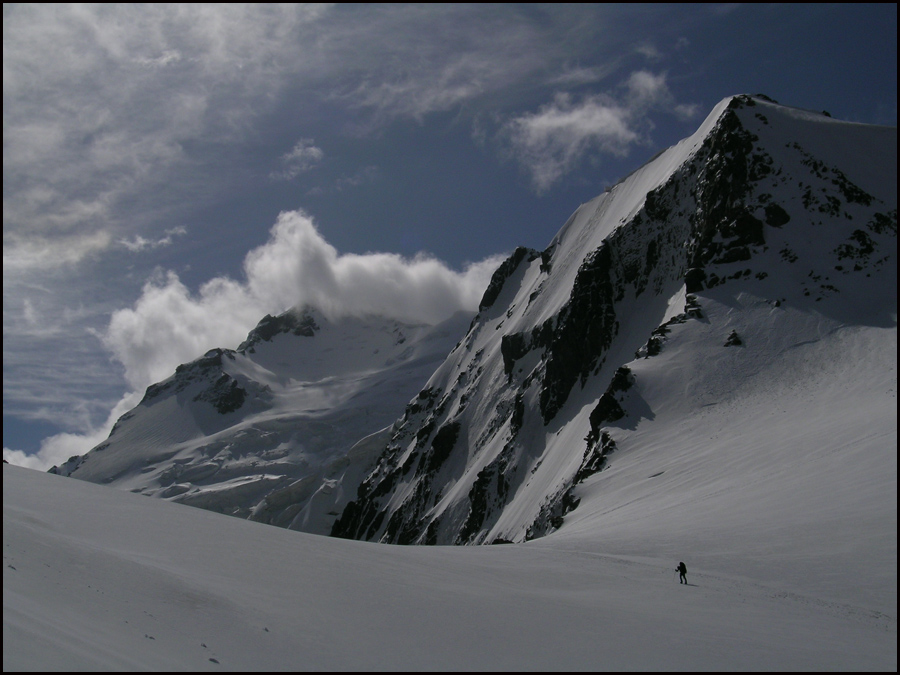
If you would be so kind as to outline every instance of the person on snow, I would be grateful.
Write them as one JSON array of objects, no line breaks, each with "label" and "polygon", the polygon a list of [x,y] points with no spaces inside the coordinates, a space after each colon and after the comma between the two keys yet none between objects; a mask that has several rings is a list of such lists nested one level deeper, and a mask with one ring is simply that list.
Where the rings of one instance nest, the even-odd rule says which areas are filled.
[{"label": "person on snow", "polygon": [[686,574],[687,570],[684,562],[679,562],[679,563],[676,569],[680,573],[679,583],[687,584],[686,578]]}]

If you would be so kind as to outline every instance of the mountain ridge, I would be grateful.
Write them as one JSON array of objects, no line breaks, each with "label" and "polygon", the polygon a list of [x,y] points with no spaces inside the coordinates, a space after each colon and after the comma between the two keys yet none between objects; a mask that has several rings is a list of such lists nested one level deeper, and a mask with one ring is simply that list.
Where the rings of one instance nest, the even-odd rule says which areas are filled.
[{"label": "mountain ridge", "polygon": [[[150,495],[310,532],[393,543],[470,544],[529,540],[554,532],[579,514],[614,457],[633,457],[640,438],[681,420],[666,413],[677,408],[684,419],[701,419],[706,408],[743,395],[735,383],[760,377],[777,389],[784,384],[767,363],[829,341],[848,327],[896,329],[896,129],[840,122],[824,114],[782,106],[763,96],[734,96],[721,100],[694,134],[666,150],[576,210],[543,251],[520,246],[496,271],[474,317],[460,315],[436,332],[371,318],[341,320],[356,323],[328,358],[307,358],[295,351],[289,360],[270,345],[307,340],[335,327],[313,309],[265,317],[236,351],[216,349],[149,389],[138,410],[146,412],[157,398],[173,408],[155,422],[131,412],[122,417],[107,442],[54,471]],[[392,364],[417,363],[387,398],[377,388],[393,381]],[[377,401],[379,425],[360,425],[361,418]],[[132,443],[122,443],[123,430],[145,426]],[[119,469],[102,469],[112,454],[121,456]],[[660,371],[665,367],[680,373],[680,381]],[[303,443],[316,445],[316,452],[304,454]],[[158,449],[147,455],[147,439]],[[387,350],[374,360],[372,350]]]},{"label": "mountain ridge", "polygon": [[[483,307],[465,339],[423,391],[426,408],[407,409],[379,463],[332,529],[334,535],[396,543],[462,544],[525,540],[551,532],[578,503],[574,487],[602,468],[617,442],[606,427],[628,415],[621,402],[634,379],[628,365],[643,348],[645,356],[660,349],[673,326],[709,321],[697,296],[725,286],[749,285],[772,306],[808,298],[836,309],[842,305],[833,275],[871,274],[886,263],[895,283],[896,191],[889,178],[869,188],[894,197],[888,205],[794,140],[779,146],[781,130],[821,118],[834,129],[847,130],[829,117],[782,107],[767,99],[742,96],[723,99],[693,136],[667,150],[576,212],[543,253],[517,253],[508,260],[503,286],[519,284],[517,290],[495,289],[493,295],[512,298]],[[831,250],[805,251],[815,266],[800,283],[790,269],[795,250],[778,241],[790,232],[804,240],[815,227]],[[571,424],[581,427],[582,449],[561,448],[553,440]],[[897,299],[887,290],[877,311],[884,326]],[[734,327],[720,339],[731,347],[741,340]],[[865,257],[867,265],[841,266],[841,261]],[[863,228],[846,226],[854,217],[864,219]],[[631,405],[652,416],[645,402]],[[575,406],[568,398],[581,386]],[[632,412],[631,425],[643,416]]]},{"label": "mountain ridge", "polygon": [[344,481],[357,481],[356,474],[371,462],[371,437],[393,421],[396,408],[403,405],[443,357],[471,317],[463,312],[436,326],[414,325],[376,317],[349,317],[330,319],[313,308],[294,308],[276,317],[265,316],[236,350],[215,348],[193,362],[179,366],[170,378],[149,386],[139,406],[120,417],[107,440],[85,455],[73,458],[49,472],[101,483],[143,494],[274,524],[326,534],[345,494]]}]

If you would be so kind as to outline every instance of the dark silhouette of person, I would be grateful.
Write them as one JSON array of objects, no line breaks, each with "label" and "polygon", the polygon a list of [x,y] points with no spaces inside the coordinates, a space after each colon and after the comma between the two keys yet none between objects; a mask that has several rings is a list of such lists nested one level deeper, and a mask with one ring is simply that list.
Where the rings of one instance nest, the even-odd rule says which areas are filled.
[{"label": "dark silhouette of person", "polygon": [[687,570],[684,562],[680,562],[676,568],[680,575],[679,583],[687,584],[686,578],[686,574]]}]

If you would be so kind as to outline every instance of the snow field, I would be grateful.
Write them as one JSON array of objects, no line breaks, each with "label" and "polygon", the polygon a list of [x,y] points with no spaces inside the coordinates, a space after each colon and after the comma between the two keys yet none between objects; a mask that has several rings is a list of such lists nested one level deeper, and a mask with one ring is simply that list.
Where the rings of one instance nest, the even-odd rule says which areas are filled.
[{"label": "snow field", "polygon": [[483,547],[397,547],[333,539],[289,531],[6,465],[4,476],[4,670],[188,670],[513,670],[733,670],[737,669],[892,670],[896,668],[896,618],[828,602],[729,574],[725,568],[689,566],[687,587],[674,580],[675,558],[600,555],[575,537],[550,537],[530,544]]}]

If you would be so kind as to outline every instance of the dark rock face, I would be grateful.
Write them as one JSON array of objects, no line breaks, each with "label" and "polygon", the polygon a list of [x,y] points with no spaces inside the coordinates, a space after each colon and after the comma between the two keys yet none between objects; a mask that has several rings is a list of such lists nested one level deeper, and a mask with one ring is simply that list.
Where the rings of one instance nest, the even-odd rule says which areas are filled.
[{"label": "dark rock face", "polygon": [[[206,382],[217,382],[222,372],[223,358],[233,359],[234,352],[217,348],[209,351],[202,357],[190,363],[179,365],[176,369],[174,376],[162,382],[149,386],[141,403],[148,403],[163,394],[178,394],[193,383]],[[218,388],[219,393],[225,393],[227,386],[223,382]],[[211,393],[208,400],[212,401],[216,396]]]},{"label": "dark rock face", "polygon": [[221,414],[225,414],[236,411],[242,407],[247,397],[247,391],[241,387],[235,379],[226,373],[222,373],[212,386],[199,394],[193,399],[197,401],[205,401],[209,403]]},{"label": "dark rock face", "polygon": [[525,537],[526,541],[545,536],[563,525],[565,515],[579,506],[580,500],[575,493],[576,487],[589,477],[603,470],[606,466],[607,456],[615,451],[616,443],[607,431],[601,431],[596,439],[586,438],[587,444],[580,466],[568,484],[562,487],[543,504],[536,518],[527,529]]},{"label": "dark rock face", "polygon": [[533,342],[529,333],[512,333],[501,336],[501,350],[504,366],[504,372],[508,375],[510,375],[516,362],[530,352],[533,347]]},{"label": "dark rock face", "polygon": [[[688,270],[685,276],[687,290],[692,293],[718,284],[718,277],[708,274],[705,268],[709,264],[726,264],[750,259],[753,251],[765,244],[764,223],[754,216],[747,201],[754,183],[770,173],[773,162],[771,157],[755,145],[759,139],[744,128],[734,111],[745,105],[755,105],[750,98],[735,97],[698,153],[699,163],[696,192],[696,208],[691,217],[692,231],[689,246]],[[766,217],[783,226],[787,213],[779,206],[771,204]]]},{"label": "dark rock face", "polygon": [[516,271],[523,260],[530,261],[541,255],[539,252],[523,247],[518,247],[510,257],[499,266],[493,275],[479,305],[479,313],[493,306],[502,290],[507,279]]},{"label": "dark rock face", "polygon": [[[386,512],[381,508],[381,498],[391,494],[403,481],[414,485],[411,493],[404,502],[405,508],[395,511],[386,523],[385,538],[392,543],[413,543],[423,532],[417,525],[419,519],[434,500],[430,490],[436,476],[455,445],[461,428],[458,423],[451,423],[438,427],[438,421],[443,411],[441,403],[445,401],[442,390],[425,389],[407,406],[404,416],[397,425],[391,441],[378,460],[375,469],[358,487],[356,500],[349,503],[332,527],[331,536],[354,539],[372,539],[385,523]],[[404,443],[415,438],[415,448],[401,464]]]},{"label": "dark rock face", "polygon": [[[546,424],[556,416],[575,384],[597,370],[619,330],[616,305],[624,299],[629,288],[638,296],[650,288],[658,291],[665,277],[681,276],[689,293],[723,283],[711,268],[751,259],[754,252],[765,245],[764,223],[753,214],[755,207],[746,204],[754,183],[769,173],[774,160],[755,144],[758,138],[744,129],[734,110],[743,105],[754,105],[751,98],[735,98],[692,161],[676,172],[665,184],[647,194],[643,208],[633,217],[629,226],[618,229],[600,247],[585,258],[574,285],[569,303],[561,310],[551,331],[543,332],[545,342],[528,344],[518,336],[511,336],[503,357],[508,372],[513,360],[523,357],[530,347],[544,347],[547,360],[539,406]],[[787,213],[779,206],[772,203],[769,218],[784,226]],[[675,255],[674,264],[661,265],[664,250],[667,257]]]},{"label": "dark rock face", "polygon": [[[235,351],[217,348],[208,352],[202,357],[190,363],[179,365],[173,376],[162,382],[149,386],[140,404],[151,405],[163,395],[179,395],[189,387],[197,385],[203,387],[191,400],[210,403],[220,415],[237,411],[243,406],[250,396],[265,397],[267,393],[266,388],[250,392],[233,377],[223,370],[224,359],[235,360]],[[127,419],[124,415],[119,421]],[[115,426],[110,434],[115,433]]]},{"label": "dark rock face", "polygon": [[612,265],[609,245],[603,245],[587,257],[578,272],[569,302],[559,314],[548,344],[538,346],[545,346],[547,359],[540,398],[540,408],[545,424],[552,420],[565,402],[574,384],[580,379],[584,380],[596,366],[603,353],[610,345],[618,330],[615,311],[615,293],[612,277]]},{"label": "dark rock face", "polygon": [[589,445],[596,443],[599,438],[601,428],[605,423],[617,421],[625,416],[625,412],[617,398],[617,394],[627,392],[635,382],[629,368],[623,366],[618,368],[607,390],[600,398],[590,416],[590,433],[586,439]]},{"label": "dark rock face", "polygon": [[779,228],[790,222],[790,217],[781,205],[773,203],[765,205],[765,210],[766,224],[770,226]]},{"label": "dark rock face", "polygon": [[743,341],[735,330],[732,330],[723,346],[740,346],[744,344]]},{"label": "dark rock face", "polygon": [[236,350],[243,353],[254,353],[254,346],[262,342],[268,342],[278,334],[291,333],[298,336],[313,337],[319,328],[313,316],[307,312],[288,311],[276,317],[267,314],[248,335],[247,339]]},{"label": "dark rock face", "polygon": [[508,444],[495,460],[479,472],[468,495],[469,505],[469,510],[465,520],[457,535],[455,544],[465,544],[472,543],[477,535],[481,532],[484,524],[491,515],[501,509],[506,503],[510,490],[510,482],[508,472],[514,462],[514,451],[513,446]]},{"label": "dark rock face", "polygon": [[653,330],[646,344],[635,352],[635,358],[649,358],[661,353],[673,326],[686,323],[689,319],[703,319],[703,312],[695,295],[690,294],[686,296],[685,308],[683,312],[673,317]]}]

